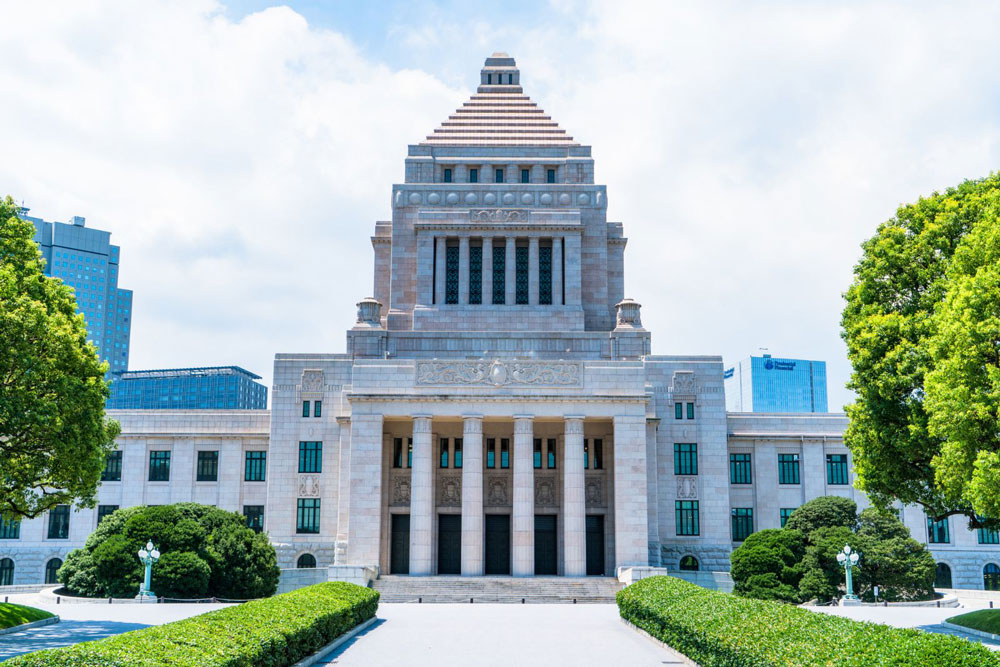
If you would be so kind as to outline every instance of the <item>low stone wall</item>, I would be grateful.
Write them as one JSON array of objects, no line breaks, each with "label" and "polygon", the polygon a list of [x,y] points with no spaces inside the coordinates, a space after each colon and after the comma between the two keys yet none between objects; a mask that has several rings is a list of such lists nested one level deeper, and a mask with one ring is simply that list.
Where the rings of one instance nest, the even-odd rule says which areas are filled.
[{"label": "low stone wall", "polygon": [[53,586],[50,584],[39,583],[35,584],[26,584],[18,585],[0,586],[0,596],[6,595],[28,593],[35,593],[39,592],[45,588]]},{"label": "low stone wall", "polygon": [[642,566],[628,567],[619,569],[618,577],[621,582],[627,585],[651,576],[668,576],[675,577],[707,589],[731,593],[734,585],[729,572],[685,571],[669,570],[665,568]]},{"label": "low stone wall", "polygon": [[324,582],[328,580],[328,572],[327,568],[281,568],[277,592],[279,594],[286,593],[304,587]]}]

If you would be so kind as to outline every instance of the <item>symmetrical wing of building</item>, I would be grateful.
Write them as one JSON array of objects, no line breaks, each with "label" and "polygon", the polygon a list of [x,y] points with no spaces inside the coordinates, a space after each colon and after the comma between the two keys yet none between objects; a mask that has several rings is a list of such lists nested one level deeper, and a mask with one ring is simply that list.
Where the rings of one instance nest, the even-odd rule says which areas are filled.
[{"label": "symmetrical wing of building", "polygon": [[[404,182],[391,187],[392,219],[375,224],[373,297],[361,299],[344,353],[283,353],[276,355],[271,411],[112,411],[123,427],[119,450],[109,461],[97,511],[59,512],[21,526],[19,534],[0,539],[0,556],[13,561],[15,583],[42,579],[48,562],[82,543],[103,514],[119,506],[197,501],[244,513],[250,525],[269,532],[283,567],[327,567],[332,577],[358,580],[375,573],[489,575],[611,575],[621,566],[652,565],[673,569],[728,571],[730,552],[752,531],[780,526],[794,508],[819,495],[842,495],[866,502],[853,487],[850,455],[843,442],[843,414],[726,413],[723,360],[718,356],[652,355],[638,304],[624,297],[624,225],[607,219],[607,188],[596,183],[591,147],[576,142],[523,92],[515,61],[503,53],[487,58],[478,91],[425,140],[408,148]],[[907,507],[901,516],[918,539],[929,542],[956,586],[984,587],[984,575],[1000,564],[996,535],[971,530],[956,517],[930,526],[920,509]]]}]

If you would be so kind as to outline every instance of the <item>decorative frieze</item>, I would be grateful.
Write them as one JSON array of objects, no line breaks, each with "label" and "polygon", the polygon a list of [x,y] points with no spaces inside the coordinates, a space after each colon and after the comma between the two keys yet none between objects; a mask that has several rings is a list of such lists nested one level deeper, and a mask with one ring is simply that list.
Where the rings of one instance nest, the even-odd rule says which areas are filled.
[{"label": "decorative frieze", "polygon": [[694,395],[698,394],[699,390],[695,374],[693,371],[674,371],[672,378],[671,394],[676,395]]},{"label": "decorative frieze", "polygon": [[485,494],[485,505],[491,507],[508,507],[511,505],[509,489],[509,481],[505,478],[494,478],[487,478]]},{"label": "decorative frieze", "polygon": [[437,484],[437,505],[449,507],[461,507],[461,475],[447,474],[443,473],[438,475]]},{"label": "decorative frieze", "polygon": [[677,499],[698,499],[698,481],[697,477],[679,477],[676,479],[677,483]]},{"label": "decorative frieze", "polygon": [[583,364],[571,362],[540,362],[516,361],[506,362],[498,360],[492,362],[488,361],[417,362],[415,384],[420,385],[491,385],[497,387],[522,385],[529,386],[582,387]]},{"label": "decorative frieze", "polygon": [[324,372],[321,370],[307,370],[303,370],[301,381],[301,391],[306,392],[322,392],[324,388]]},{"label": "decorative frieze", "polygon": [[298,497],[320,497],[321,493],[319,475],[300,475],[298,481]]},{"label": "decorative frieze", "polygon": [[472,209],[470,212],[470,221],[475,222],[527,222],[530,218],[530,211],[517,209]]}]

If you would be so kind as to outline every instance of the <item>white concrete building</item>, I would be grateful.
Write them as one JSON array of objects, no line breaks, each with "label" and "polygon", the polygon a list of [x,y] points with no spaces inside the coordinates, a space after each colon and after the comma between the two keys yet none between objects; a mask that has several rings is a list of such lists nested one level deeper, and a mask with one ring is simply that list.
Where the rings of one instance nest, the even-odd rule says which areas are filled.
[{"label": "white concrete building", "polygon": [[[728,570],[730,552],[749,532],[780,526],[791,509],[824,494],[863,498],[854,490],[843,414],[726,414],[721,356],[653,356],[637,303],[625,298],[623,224],[608,220],[606,187],[595,183],[591,148],[577,143],[523,93],[514,59],[497,53],[486,61],[478,92],[425,140],[409,147],[403,183],[392,186],[391,220],[375,224],[373,297],[362,299],[343,354],[283,353],[276,355],[271,411],[110,413],[123,423],[118,481],[105,482],[100,491],[102,507],[195,500],[246,514],[273,538],[282,567],[329,566],[332,577],[360,578],[360,571],[402,574],[612,575],[621,566],[654,565],[675,569]],[[80,545],[99,520],[96,511],[71,513],[67,532],[47,518],[25,523],[16,539],[0,539],[0,557],[13,561],[13,583],[40,581],[47,562]],[[954,518],[949,543],[932,545],[958,585],[982,588],[984,567],[1000,565],[1000,546],[982,544]],[[928,539],[926,520],[918,509],[908,508],[903,516],[919,540]]]}]

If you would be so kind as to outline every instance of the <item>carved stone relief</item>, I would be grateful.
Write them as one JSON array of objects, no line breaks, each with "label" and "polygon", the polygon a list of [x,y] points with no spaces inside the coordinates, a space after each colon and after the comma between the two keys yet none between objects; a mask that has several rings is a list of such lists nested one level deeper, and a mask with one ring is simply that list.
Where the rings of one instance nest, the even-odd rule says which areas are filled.
[{"label": "carved stone relief", "polygon": [[301,497],[319,497],[321,493],[318,475],[300,475],[298,482],[298,495]]},{"label": "carved stone relief", "polygon": [[321,370],[304,370],[302,374],[301,387],[303,392],[318,392],[323,391],[324,385],[324,372]]},{"label": "carved stone relief", "polygon": [[696,477],[677,477],[677,499],[698,499],[698,481]]},{"label": "carved stone relief", "polygon": [[605,505],[604,496],[603,481],[600,479],[587,479],[585,483],[585,501],[587,507],[601,507]]},{"label": "carved stone relief", "polygon": [[391,483],[390,504],[394,506],[410,506],[411,485],[409,479],[405,477],[400,476],[392,479]]},{"label": "carved stone relief", "polygon": [[422,385],[492,385],[498,387],[512,385],[551,386],[582,386],[582,364],[568,362],[505,362],[498,360],[492,362],[486,361],[460,362],[417,362],[415,384]]},{"label": "carved stone relief", "polygon": [[673,374],[671,390],[673,394],[694,395],[699,392],[696,378],[693,371],[675,371]]},{"label": "carved stone relief", "polygon": [[461,507],[461,480],[460,476],[450,475],[441,475],[438,480],[437,504],[440,506],[446,506]]},{"label": "carved stone relief", "polygon": [[550,507],[558,505],[557,498],[557,489],[556,480],[550,477],[536,477],[535,482],[535,505]]},{"label": "carved stone relief", "polygon": [[516,209],[475,209],[470,211],[470,220],[473,222],[524,222],[528,221],[530,217],[530,212]]},{"label": "carved stone relief", "polygon": [[486,486],[486,492],[485,505],[493,507],[504,506],[509,506],[510,503],[507,479],[499,478],[487,479]]}]

